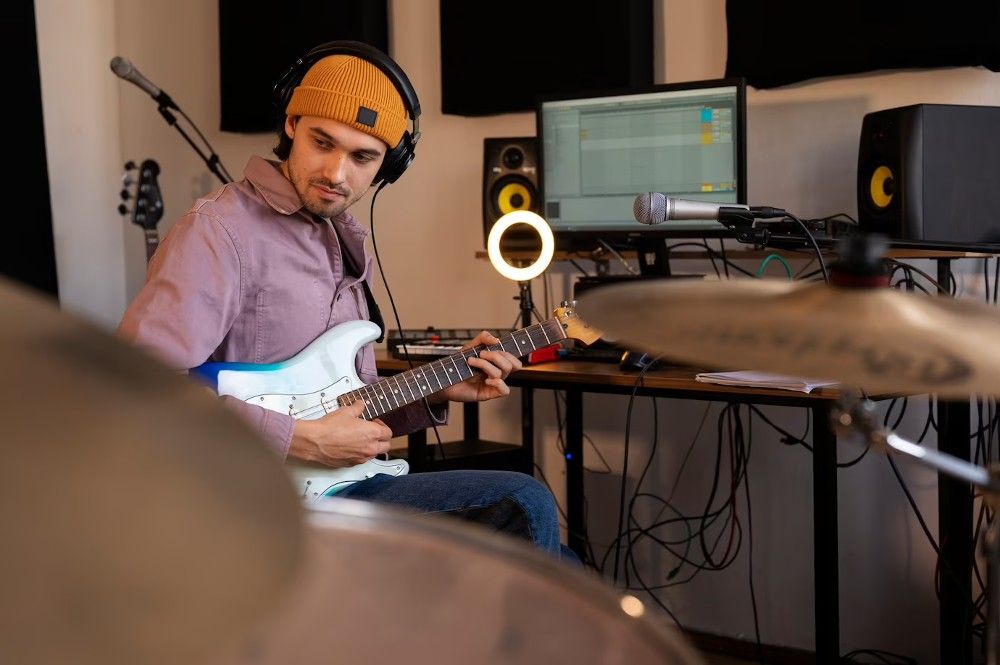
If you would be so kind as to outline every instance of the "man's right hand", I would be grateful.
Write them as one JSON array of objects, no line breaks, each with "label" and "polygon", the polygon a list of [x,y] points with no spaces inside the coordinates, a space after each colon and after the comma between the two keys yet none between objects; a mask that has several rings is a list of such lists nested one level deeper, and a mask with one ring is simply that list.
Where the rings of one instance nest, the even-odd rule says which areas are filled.
[{"label": "man's right hand", "polygon": [[321,418],[313,420],[299,420],[295,422],[292,439],[288,455],[297,459],[316,462],[335,468],[357,465],[388,451],[392,434],[391,429],[379,420],[368,421],[362,418],[365,404],[361,399],[352,404],[341,408]]}]

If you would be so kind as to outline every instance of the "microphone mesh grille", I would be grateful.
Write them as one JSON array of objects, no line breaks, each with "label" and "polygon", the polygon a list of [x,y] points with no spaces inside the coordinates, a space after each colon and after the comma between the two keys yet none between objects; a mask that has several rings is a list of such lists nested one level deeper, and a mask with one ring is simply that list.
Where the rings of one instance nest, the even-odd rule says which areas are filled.
[{"label": "microphone mesh grille", "polygon": [[634,217],[638,222],[649,225],[662,223],[666,218],[666,198],[662,193],[649,192],[640,194],[634,199],[633,208]]},{"label": "microphone mesh grille", "polygon": [[645,224],[651,224],[650,211],[650,193],[644,193],[636,196],[633,206],[633,213],[636,221]]}]

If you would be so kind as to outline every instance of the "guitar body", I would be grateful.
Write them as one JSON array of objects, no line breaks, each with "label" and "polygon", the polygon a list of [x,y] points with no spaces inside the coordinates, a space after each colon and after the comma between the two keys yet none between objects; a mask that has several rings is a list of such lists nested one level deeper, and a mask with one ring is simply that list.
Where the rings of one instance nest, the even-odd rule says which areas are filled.
[{"label": "guitar body", "polygon": [[[369,384],[364,384],[356,374],[355,358],[361,348],[378,338],[381,329],[370,321],[349,321],[326,331],[293,358],[275,364],[207,363],[190,371],[206,382],[219,394],[230,396],[299,419],[317,419],[343,406],[364,400],[363,418],[372,420],[475,376],[477,371],[467,362],[484,350],[503,351],[522,357],[533,351],[569,338],[590,344],[601,335],[580,319],[568,304],[555,310],[555,318],[501,336],[497,344],[476,346]],[[293,461],[286,463],[302,497],[310,501],[333,495],[349,485],[377,474],[402,475],[408,472],[407,461],[373,459],[360,465],[339,469]]]},{"label": "guitar body", "polygon": [[[355,357],[363,346],[378,338],[380,331],[378,326],[368,321],[352,321],[338,325],[324,333],[291,359],[275,364],[207,363],[191,371],[204,380],[221,395],[227,395],[299,419],[317,419],[339,408],[337,397],[365,386],[355,370]],[[317,500],[331,495],[353,483],[379,473],[399,476],[409,472],[406,460],[384,460],[374,459],[360,465],[338,469],[291,460],[286,464],[302,497],[308,500]]]}]

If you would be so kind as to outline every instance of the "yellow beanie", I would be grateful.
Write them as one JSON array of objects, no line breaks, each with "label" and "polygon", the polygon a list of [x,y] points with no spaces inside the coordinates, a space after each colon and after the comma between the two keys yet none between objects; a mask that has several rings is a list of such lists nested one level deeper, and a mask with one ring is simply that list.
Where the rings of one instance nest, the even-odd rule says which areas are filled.
[{"label": "yellow beanie", "polygon": [[380,139],[393,149],[400,141],[408,125],[407,112],[401,96],[389,78],[374,65],[358,57],[347,55],[331,55],[318,61],[309,69],[293,92],[285,113],[290,116],[312,116],[333,119]]}]

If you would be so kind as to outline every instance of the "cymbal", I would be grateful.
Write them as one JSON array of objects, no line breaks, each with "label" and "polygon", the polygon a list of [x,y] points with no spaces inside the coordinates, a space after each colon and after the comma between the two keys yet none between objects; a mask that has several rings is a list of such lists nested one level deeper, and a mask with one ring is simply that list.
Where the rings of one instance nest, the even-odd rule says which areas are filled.
[{"label": "cymbal", "polygon": [[586,321],[627,345],[682,362],[727,370],[753,370],[819,379],[829,379],[874,393],[935,393],[944,397],[966,397],[971,394],[1000,395],[1000,310],[965,300],[912,294],[886,288],[856,289],[778,280],[688,281],[657,280],[603,287],[583,295],[577,310]]},{"label": "cymbal", "polygon": [[301,505],[277,458],[252,431],[201,387],[122,342],[58,310],[54,304],[0,280],[0,413],[4,442],[0,473],[0,523],[3,527],[0,567],[0,647],[4,662],[151,663],[200,663],[228,642],[235,641],[279,599],[300,564],[303,536]]},{"label": "cymbal", "polygon": [[531,547],[528,543],[447,517],[414,513],[395,506],[337,498],[311,505],[307,517],[306,562],[286,599],[216,665],[273,665],[314,662],[435,664],[440,663],[474,663],[478,665],[563,662],[581,665],[610,663],[695,665],[703,662],[680,633],[635,597],[623,595],[594,576]]}]

